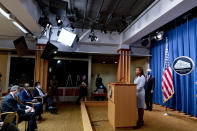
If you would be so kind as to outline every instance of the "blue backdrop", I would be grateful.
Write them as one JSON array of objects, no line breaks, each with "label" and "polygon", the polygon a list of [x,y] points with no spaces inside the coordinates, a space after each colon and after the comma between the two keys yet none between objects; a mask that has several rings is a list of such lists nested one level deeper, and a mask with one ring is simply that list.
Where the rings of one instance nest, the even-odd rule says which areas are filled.
[{"label": "blue backdrop", "polygon": [[[174,29],[173,29],[166,33],[166,37],[168,37],[169,45],[169,52],[170,56],[171,66],[175,58],[179,56],[186,56],[191,57],[194,61],[195,65],[197,65],[197,18],[195,18],[186,23],[179,26]],[[173,78],[174,82],[175,92],[174,96],[168,101],[168,107],[178,110],[179,110],[190,115],[193,115],[197,117],[197,96],[196,98],[197,90],[197,86],[195,83],[197,80],[197,69],[195,66],[195,70],[190,74],[185,76],[181,76],[177,74],[173,71]],[[163,41],[159,41],[153,44],[151,48],[151,53],[152,57],[150,63],[151,63],[151,67],[154,77],[155,75],[156,84],[153,99],[154,103],[164,105],[162,99],[162,92],[161,87],[162,79],[162,75],[164,63],[165,43],[165,39],[161,40]]]}]

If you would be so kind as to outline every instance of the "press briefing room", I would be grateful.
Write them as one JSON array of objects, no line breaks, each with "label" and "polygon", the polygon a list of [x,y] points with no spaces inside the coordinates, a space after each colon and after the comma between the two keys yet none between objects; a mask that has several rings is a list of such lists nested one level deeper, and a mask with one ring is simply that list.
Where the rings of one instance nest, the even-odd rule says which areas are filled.
[{"label": "press briefing room", "polygon": [[197,62],[197,0],[0,0],[0,131],[197,131],[197,70],[196,66]]}]

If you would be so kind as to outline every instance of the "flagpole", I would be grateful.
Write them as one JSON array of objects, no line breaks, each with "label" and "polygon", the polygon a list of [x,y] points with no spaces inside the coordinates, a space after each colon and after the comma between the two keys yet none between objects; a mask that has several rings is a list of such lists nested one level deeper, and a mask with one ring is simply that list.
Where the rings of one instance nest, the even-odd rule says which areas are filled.
[{"label": "flagpole", "polygon": [[[168,106],[168,102],[166,100],[165,111],[163,115],[165,116],[169,116],[169,114],[167,112]],[[168,49],[168,37],[166,37],[166,49]],[[164,64],[165,66],[165,63]]]},{"label": "flagpole", "polygon": [[168,109],[167,105],[167,101],[166,103],[166,107],[165,111],[167,112],[167,107]]},{"label": "flagpole", "polygon": [[169,113],[167,113],[167,108],[168,110],[167,103],[166,101],[165,111],[163,115],[165,116],[169,116]]}]

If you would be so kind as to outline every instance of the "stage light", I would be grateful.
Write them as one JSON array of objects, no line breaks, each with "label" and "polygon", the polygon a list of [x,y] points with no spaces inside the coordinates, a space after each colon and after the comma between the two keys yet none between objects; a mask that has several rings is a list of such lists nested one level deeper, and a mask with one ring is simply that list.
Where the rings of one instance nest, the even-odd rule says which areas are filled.
[{"label": "stage light", "polygon": [[10,14],[5,11],[1,8],[0,9],[0,13],[5,17],[10,20],[12,20],[12,17],[11,19]]},{"label": "stage light", "polygon": [[50,23],[48,18],[46,17],[40,17],[38,22],[41,26],[45,28],[49,28],[49,30],[52,26],[52,24]]},{"label": "stage light", "polygon": [[162,31],[158,32],[156,32],[156,34],[154,38],[157,40],[162,40],[163,38],[164,32]]},{"label": "stage light", "polygon": [[65,28],[62,28],[57,41],[67,46],[72,46],[72,44],[73,44],[75,40],[77,35],[64,29]]},{"label": "stage light", "polygon": [[95,35],[93,30],[89,35],[90,40],[92,41],[90,42],[98,41],[98,37],[96,36]]},{"label": "stage light", "polygon": [[57,54],[57,51],[54,51],[54,54]]},{"label": "stage light", "polygon": [[52,26],[51,23],[47,23],[46,27],[44,27],[49,29],[53,27]]},{"label": "stage light", "polygon": [[18,23],[15,21],[12,22],[12,23],[23,32],[25,33],[29,33],[28,32],[25,28],[24,30],[24,27],[23,27]]},{"label": "stage light", "polygon": [[57,16],[56,18],[57,24],[57,26],[61,26],[63,23],[61,19]]},{"label": "stage light", "polygon": [[59,60],[58,59],[57,64],[60,64],[61,62],[61,60]]},{"label": "stage light", "polygon": [[113,63],[117,64],[119,62],[116,61]]},{"label": "stage light", "polygon": [[58,49],[55,45],[54,45],[48,41],[43,52],[41,56],[41,58],[48,60],[52,59],[55,55],[54,52],[59,50]]},{"label": "stage light", "polygon": [[150,39],[146,38],[142,40],[141,45],[145,47],[149,44],[149,40]]},{"label": "stage light", "polygon": [[52,71],[52,67],[50,67],[49,70],[50,74]]}]

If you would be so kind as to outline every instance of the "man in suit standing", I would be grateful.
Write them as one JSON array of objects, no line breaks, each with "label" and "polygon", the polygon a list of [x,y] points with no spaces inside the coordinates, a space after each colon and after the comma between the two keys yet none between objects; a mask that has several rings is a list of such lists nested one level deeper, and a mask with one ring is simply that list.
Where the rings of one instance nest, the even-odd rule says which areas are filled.
[{"label": "man in suit standing", "polygon": [[97,74],[96,82],[96,86],[98,90],[100,87],[103,83],[102,84],[102,79],[100,75],[101,74]]},{"label": "man in suit standing", "polygon": [[152,77],[152,70],[150,69],[148,69],[147,72],[145,86],[145,96],[146,110],[152,111],[152,99],[155,86],[155,79],[153,75]]},{"label": "man in suit standing", "polygon": [[32,107],[21,104],[18,103],[16,97],[18,93],[19,86],[15,85],[16,86],[11,87],[10,92],[2,101],[1,108],[2,108],[2,112],[17,112],[19,116],[19,122],[22,121],[28,121],[28,127],[27,131],[35,131],[37,129],[37,125],[36,123],[34,109]]},{"label": "man in suit standing", "polygon": [[33,102],[35,109],[35,113],[37,117],[38,115],[38,120],[42,120],[41,114],[43,113],[43,104],[38,102],[37,99],[34,99],[28,89],[29,87],[29,83],[25,83],[24,86],[24,88],[19,95],[21,102],[25,104],[25,102]]}]

